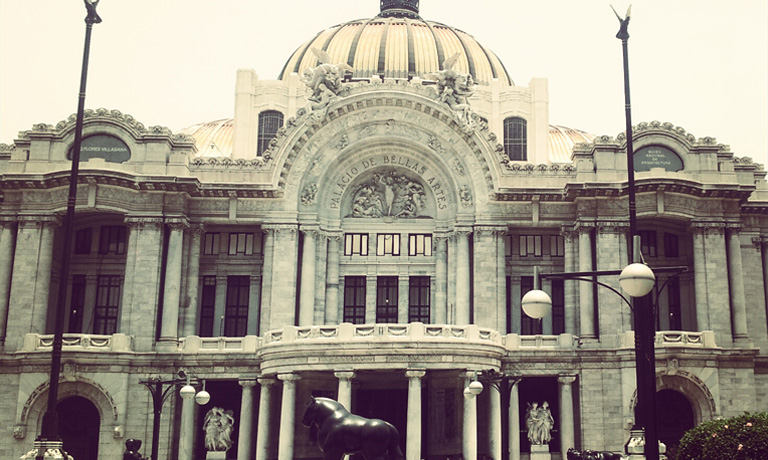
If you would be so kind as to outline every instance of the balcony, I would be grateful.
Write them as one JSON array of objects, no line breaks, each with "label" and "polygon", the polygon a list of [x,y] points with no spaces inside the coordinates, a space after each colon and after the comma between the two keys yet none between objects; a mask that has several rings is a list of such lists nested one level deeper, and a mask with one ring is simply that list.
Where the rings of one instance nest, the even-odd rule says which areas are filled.
[{"label": "balcony", "polygon": [[[656,331],[655,338],[655,348],[688,348],[692,349],[709,348],[718,348],[715,341],[715,335],[713,331],[703,331],[699,332],[685,331]],[[621,348],[632,348],[635,346],[634,337],[634,331],[627,331],[622,334],[621,339]]]},{"label": "balcony", "polygon": [[[62,340],[62,351],[110,352],[132,352],[132,337],[127,335],[118,333],[110,335],[102,335],[78,333],[64,333]],[[54,336],[50,334],[43,335],[32,333],[25,334],[22,352],[50,352],[52,348]]]}]

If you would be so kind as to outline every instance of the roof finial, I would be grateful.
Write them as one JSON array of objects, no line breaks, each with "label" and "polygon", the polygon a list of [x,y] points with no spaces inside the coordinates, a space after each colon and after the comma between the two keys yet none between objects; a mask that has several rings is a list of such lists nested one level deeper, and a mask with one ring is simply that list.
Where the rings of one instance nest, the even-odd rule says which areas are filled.
[{"label": "roof finial", "polygon": [[384,17],[401,17],[418,18],[419,8],[419,0],[380,0],[380,4],[381,12],[379,16]]}]

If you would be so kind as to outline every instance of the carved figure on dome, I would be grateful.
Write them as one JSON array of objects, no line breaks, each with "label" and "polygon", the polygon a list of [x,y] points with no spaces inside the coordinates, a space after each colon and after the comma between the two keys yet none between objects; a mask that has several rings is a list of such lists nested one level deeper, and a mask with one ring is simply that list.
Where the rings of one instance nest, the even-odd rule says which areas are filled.
[{"label": "carved figure on dome", "polygon": [[233,411],[226,411],[219,407],[214,407],[208,411],[205,417],[203,428],[205,432],[205,445],[207,450],[212,451],[227,451],[232,445],[231,437],[234,424]]},{"label": "carved figure on dome", "polygon": [[330,64],[331,59],[329,54],[324,51],[313,47],[311,50],[317,57],[321,64],[314,68],[306,69],[302,75],[302,81],[312,90],[312,94],[308,98],[313,116],[321,118],[325,115],[325,111],[330,103],[338,96],[342,89],[342,80],[345,71],[353,71],[352,67],[345,63],[337,64]]},{"label": "carved figure on dome", "polygon": [[353,192],[350,216],[364,218],[399,217],[412,218],[420,217],[425,207],[425,189],[422,185],[404,175],[393,172],[375,174],[371,179],[361,185]]},{"label": "carved figure on dome", "polygon": [[465,130],[472,130],[474,123],[469,100],[468,99],[475,91],[476,85],[471,75],[458,72],[453,68],[460,55],[458,52],[443,62],[443,70],[430,76],[437,80],[437,86],[440,101],[447,105],[455,114],[460,122],[464,125]]}]

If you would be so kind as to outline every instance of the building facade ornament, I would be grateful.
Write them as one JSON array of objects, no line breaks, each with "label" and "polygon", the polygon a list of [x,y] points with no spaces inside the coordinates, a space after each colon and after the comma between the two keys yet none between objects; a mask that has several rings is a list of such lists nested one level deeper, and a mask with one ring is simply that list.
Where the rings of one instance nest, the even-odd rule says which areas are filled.
[{"label": "building facade ornament", "polygon": [[316,195],[318,191],[318,187],[315,183],[311,183],[304,187],[301,197],[301,201],[302,205],[307,206],[312,206],[315,202]]},{"label": "building facade ornament", "polygon": [[374,174],[372,178],[359,185],[352,194],[351,207],[348,217],[363,218],[379,218],[384,217],[407,218],[421,217],[425,208],[426,189],[419,180],[394,170],[389,170]]}]

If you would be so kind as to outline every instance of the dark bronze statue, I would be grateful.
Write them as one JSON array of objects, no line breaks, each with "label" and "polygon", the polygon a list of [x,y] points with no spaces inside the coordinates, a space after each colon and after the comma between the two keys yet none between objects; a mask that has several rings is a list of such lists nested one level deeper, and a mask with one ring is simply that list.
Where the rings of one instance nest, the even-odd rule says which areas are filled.
[{"label": "dark bronze statue", "polygon": [[353,454],[362,453],[366,460],[403,460],[403,455],[399,447],[399,437],[397,429],[388,422],[377,419],[368,419],[349,413],[339,402],[326,398],[319,397],[311,399],[305,411],[302,421],[303,425],[309,427],[314,425],[318,428],[317,438],[318,446],[324,454],[324,460],[341,460],[345,454]]},{"label": "dark bronze statue", "polygon": [[125,442],[126,450],[123,457],[123,460],[148,460],[145,458],[137,451],[141,448],[142,442],[141,440],[133,439],[127,439]]},{"label": "dark bronze statue", "polygon": [[622,460],[622,455],[617,453],[605,451],[598,451],[588,450],[580,451],[570,448],[567,452],[567,460]]},{"label": "dark bronze statue", "polygon": [[87,15],[85,19],[85,23],[92,24],[101,23],[102,20],[96,11],[96,7],[97,7],[100,0],[84,0],[85,6],[87,11]]}]

